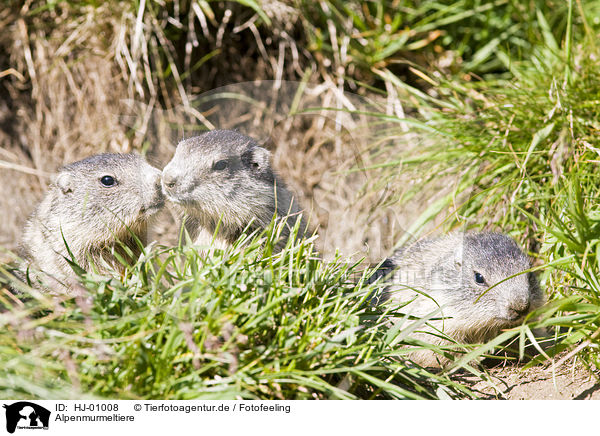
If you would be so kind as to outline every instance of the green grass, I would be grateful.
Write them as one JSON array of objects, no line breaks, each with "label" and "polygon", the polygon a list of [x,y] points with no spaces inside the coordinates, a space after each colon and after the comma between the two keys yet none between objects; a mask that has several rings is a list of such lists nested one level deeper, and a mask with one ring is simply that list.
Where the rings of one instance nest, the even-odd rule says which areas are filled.
[{"label": "green grass", "polygon": [[[558,341],[531,364],[566,353],[593,369],[600,369],[600,218],[598,166],[600,162],[600,49],[596,41],[600,28],[600,1],[503,0],[403,1],[299,1],[283,3],[298,12],[287,21],[266,13],[266,3],[247,1],[224,4],[213,2],[127,2],[114,9],[99,2],[35,1],[23,17],[27,33],[51,40],[75,27],[93,26],[96,7],[105,31],[91,34],[108,35],[106,58],[116,59],[114,68],[129,86],[130,97],[166,108],[176,107],[213,84],[214,72],[232,82],[251,77],[235,69],[235,60],[251,57],[255,63],[277,60],[279,45],[285,43],[284,77],[293,77],[288,51],[298,49],[300,70],[314,72],[311,81],[335,81],[358,93],[395,94],[410,119],[376,113],[384,126],[371,149],[379,185],[392,184],[399,171],[424,181],[394,200],[401,203],[438,182],[443,175],[461,175],[455,192],[425,209],[408,233],[419,236],[426,224],[450,210],[442,229],[449,230],[465,223],[471,228],[489,227],[511,233],[534,258],[550,304],[538,311],[539,321],[513,330],[482,347],[463,347],[467,353],[449,372],[429,372],[407,361],[403,345],[426,346],[441,354],[449,350],[413,341],[409,331],[390,327],[386,319],[401,308],[372,309],[365,301],[375,286],[363,283],[363,265],[320,261],[309,241],[295,241],[279,254],[268,249],[272,233],[251,236],[233,248],[206,258],[189,246],[153,247],[120,278],[83,275],[81,294],[55,298],[24,287],[17,301],[5,292],[0,295],[0,396],[7,398],[250,398],[464,398],[475,395],[453,378],[458,367],[485,378],[467,362],[506,340],[514,339],[520,353],[532,327],[550,328]],[[27,60],[27,53],[12,52],[9,61],[24,79],[10,74],[12,96],[36,88],[29,73],[47,71]],[[406,122],[425,141],[417,153],[403,154],[390,139],[403,134],[397,127]],[[65,68],[71,68],[86,48],[65,38]],[[230,25],[221,24],[228,7],[232,15]],[[115,23],[126,23],[118,37],[110,33],[119,28]],[[20,16],[21,5],[13,1],[14,16]],[[280,38],[283,27],[294,44]],[[9,52],[13,42],[3,40],[3,47]],[[221,28],[224,36],[219,46],[216,36]],[[256,34],[244,26],[255,23]],[[441,67],[444,56],[452,61]]]},{"label": "green grass", "polygon": [[[550,304],[546,311],[544,326],[554,327],[562,342],[547,353],[551,356],[568,349],[592,368],[600,369],[598,349],[600,345],[598,284],[600,279],[598,262],[600,231],[599,198],[600,126],[597,121],[600,114],[600,78],[597,63],[600,53],[591,28],[567,23],[575,30],[564,33],[562,42],[546,32],[544,44],[535,47],[530,58],[511,63],[501,52],[498,57],[510,72],[510,80],[499,79],[469,82],[431,77],[431,83],[437,82],[435,99],[405,85],[411,97],[411,104],[419,110],[424,127],[421,134],[426,145],[415,153],[391,155],[385,152],[373,168],[383,172],[383,179],[390,181],[401,167],[404,174],[410,172],[424,181],[396,200],[401,202],[438,181],[442,174],[459,176],[455,191],[423,212],[409,233],[419,233],[423,225],[442,213],[447,218],[443,226],[446,230],[464,225],[476,229],[488,228],[501,229],[515,237],[535,257],[542,284],[549,296]],[[549,27],[541,14],[538,19],[539,28]],[[571,17],[582,23],[585,17]]]},{"label": "green grass", "polygon": [[468,397],[473,393],[446,375],[433,373],[404,360],[402,346],[411,342],[405,332],[389,328],[386,314],[368,305],[368,297],[375,288],[364,284],[365,273],[358,266],[341,262],[324,263],[316,257],[311,240],[291,241],[280,253],[272,253],[273,228],[263,236],[242,237],[236,247],[207,257],[191,246],[156,247],[141,258],[120,280],[88,274],[81,277],[84,288],[78,296],[52,297],[32,291],[21,296],[24,303],[16,305],[4,295],[0,334],[0,360],[4,371],[0,381],[0,396],[56,398],[90,396],[105,398],[151,398],[174,399],[210,398],[299,399],[413,398]]}]

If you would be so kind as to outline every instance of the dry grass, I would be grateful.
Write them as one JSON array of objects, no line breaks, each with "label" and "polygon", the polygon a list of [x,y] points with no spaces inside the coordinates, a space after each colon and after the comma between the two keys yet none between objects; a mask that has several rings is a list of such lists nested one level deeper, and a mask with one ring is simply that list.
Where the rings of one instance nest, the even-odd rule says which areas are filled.
[{"label": "dry grass", "polygon": [[[0,173],[5,196],[0,196],[4,224],[0,230],[0,247],[16,249],[22,224],[42,194],[53,172],[61,165],[101,151],[144,153],[152,164],[161,168],[170,158],[178,141],[207,128],[236,128],[266,143],[272,149],[274,166],[313,214],[311,222],[319,231],[318,250],[329,259],[335,251],[378,262],[402,240],[437,231],[448,222],[459,226],[465,220],[454,213],[469,195],[470,176],[477,175],[479,195],[460,211],[481,225],[511,230],[539,254],[540,262],[577,256],[581,264],[565,263],[567,271],[547,269],[542,283],[548,290],[583,295],[581,302],[559,306],[569,316],[547,321],[550,327],[566,321],[575,333],[570,339],[573,349],[597,367],[597,267],[597,185],[587,165],[597,163],[596,124],[592,115],[597,107],[597,86],[596,66],[577,61],[564,75],[551,72],[553,51],[561,49],[548,30],[530,65],[550,68],[537,75],[526,68],[530,81],[522,80],[505,87],[494,82],[469,83],[471,76],[443,86],[443,77],[402,60],[402,52],[365,66],[361,76],[354,70],[365,34],[354,30],[350,39],[341,31],[352,26],[347,15],[329,15],[329,1],[316,2],[324,21],[312,29],[323,45],[308,53],[309,41],[299,38],[299,14],[285,2],[263,2],[260,10],[234,3],[193,2],[189,10],[178,10],[185,2],[117,2],[112,0],[92,6],[83,2],[49,2],[30,0],[22,4],[12,0],[0,13]],[[153,238],[167,244],[176,241],[176,218],[167,210],[154,228]],[[482,41],[474,57],[491,61],[484,70],[518,68]],[[363,11],[368,26],[375,17],[381,27],[372,40],[379,43],[390,43],[386,13],[376,18],[366,7]],[[453,134],[444,140],[426,128],[437,124],[427,114],[427,107],[439,109],[441,126]],[[477,32],[460,20],[445,37],[461,42],[464,27],[471,45]],[[546,155],[556,153],[547,170],[545,154],[532,153],[541,136],[553,143]],[[540,175],[554,181],[566,177],[565,187],[535,191]],[[463,176],[462,198],[450,198],[458,176]],[[506,153],[483,155],[491,145],[502,151],[507,142],[515,157]],[[580,160],[578,179],[561,167]],[[450,72],[453,61],[445,62],[448,52],[440,54],[437,64]],[[563,131],[557,138],[548,125],[560,118]],[[418,76],[422,89],[411,88],[402,80]],[[591,56],[580,50],[591,64],[598,59],[593,43],[589,44]],[[416,130],[417,119],[404,119],[417,111],[421,122],[433,122]],[[428,42],[434,31],[424,30],[415,42]],[[573,207],[583,204],[582,193],[572,187],[584,186],[586,209]],[[564,91],[570,77],[581,87]],[[487,14],[467,9],[485,24]],[[356,81],[366,73],[371,80],[365,87]],[[361,97],[340,92],[360,88]],[[368,86],[375,85],[386,91],[386,98]],[[542,12],[554,9],[544,7],[537,18],[545,29]],[[428,158],[427,171],[418,165]],[[584,131],[581,141],[569,141]],[[451,165],[463,174],[447,172]],[[412,154],[421,147],[429,152]],[[505,44],[492,32],[485,33]],[[496,183],[504,178],[513,184]],[[574,159],[569,149],[578,150]]]},{"label": "dry grass", "polygon": [[56,27],[45,27],[34,20],[25,21],[26,7],[19,13],[4,16],[1,24],[3,29],[1,41],[6,57],[2,60],[17,72],[2,78],[2,92],[8,97],[2,110],[3,128],[0,133],[2,146],[0,150],[3,170],[0,174],[0,181],[7,190],[2,199],[2,208],[9,212],[4,221],[0,241],[9,248],[14,248],[23,222],[41,195],[52,174],[59,166],[87,155],[105,151],[130,151],[135,147],[127,138],[125,128],[114,125],[114,115],[117,111],[118,100],[126,89],[113,62],[106,55],[106,42],[98,34],[98,25],[115,26],[113,14],[102,8],[90,10],[74,23],[69,22],[69,35],[61,25],[61,16],[56,16]]},{"label": "dry grass", "polygon": [[[293,9],[279,3],[265,7],[265,14],[281,23],[268,38],[259,32],[251,16],[235,5],[225,11],[232,21],[216,35],[209,31],[203,44],[212,44],[220,52],[217,64],[210,62],[195,70],[194,83],[184,71],[176,71],[175,48],[157,32],[165,15],[145,13],[141,28],[136,13],[125,6],[116,9],[112,2],[98,7],[63,4],[62,9],[33,15],[27,6],[4,10],[0,18],[3,30],[0,45],[5,50],[1,68],[0,88],[7,101],[0,109],[1,126],[0,179],[6,194],[0,198],[0,206],[6,211],[0,235],[0,245],[12,250],[17,247],[21,227],[59,166],[99,152],[143,152],[151,163],[160,168],[170,159],[177,141],[207,128],[235,128],[268,143],[273,150],[274,166],[313,214],[311,221],[321,234],[320,249],[329,256],[339,248],[344,255],[366,256],[376,262],[393,248],[394,242],[416,216],[411,207],[401,210],[380,206],[397,197],[397,180],[379,181],[377,172],[352,172],[357,168],[370,166],[370,154],[398,153],[421,139],[398,127],[394,147],[373,140],[381,130],[389,133],[390,126],[370,117],[341,111],[384,111],[395,115],[399,104],[371,95],[375,102],[340,92],[344,85],[325,74],[320,86],[304,86],[318,77],[310,72],[303,83],[285,80],[314,67],[291,36],[296,20]],[[167,93],[168,83],[162,76],[148,72],[153,61],[171,58],[177,93]],[[154,237],[165,243],[173,243],[176,236],[175,217],[167,211],[155,228]],[[244,46],[235,38],[246,31],[256,39],[250,45],[259,51],[258,56],[243,56],[242,64],[233,65]],[[207,90],[205,83],[215,86],[223,82],[239,84]],[[260,77],[274,80],[261,82],[247,82]],[[243,66],[251,59],[256,61],[251,69]],[[196,85],[198,77],[204,80],[202,88]],[[184,66],[195,61],[184,57]],[[157,46],[168,54],[160,56]]]}]

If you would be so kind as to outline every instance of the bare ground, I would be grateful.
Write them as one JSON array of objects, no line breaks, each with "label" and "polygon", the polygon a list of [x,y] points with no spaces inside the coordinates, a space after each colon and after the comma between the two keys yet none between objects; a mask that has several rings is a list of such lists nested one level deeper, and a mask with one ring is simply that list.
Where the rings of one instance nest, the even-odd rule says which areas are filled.
[{"label": "bare ground", "polygon": [[532,400],[600,400],[600,373],[588,371],[580,362],[571,361],[555,368],[550,364],[527,368],[512,366],[497,367],[488,370],[491,381],[483,381],[470,376],[465,377],[464,382],[474,391],[479,393],[483,399]]}]

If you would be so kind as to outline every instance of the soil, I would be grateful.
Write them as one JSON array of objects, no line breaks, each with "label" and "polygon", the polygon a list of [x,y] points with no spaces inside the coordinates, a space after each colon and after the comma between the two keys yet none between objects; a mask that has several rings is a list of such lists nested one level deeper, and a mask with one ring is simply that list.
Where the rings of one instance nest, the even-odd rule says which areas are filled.
[{"label": "soil", "polygon": [[489,369],[490,381],[482,381],[474,377],[467,376],[465,381],[472,390],[480,394],[482,399],[535,400],[600,400],[600,372],[592,372],[579,363],[571,361],[554,368],[549,364],[528,368],[513,366],[498,367]]}]

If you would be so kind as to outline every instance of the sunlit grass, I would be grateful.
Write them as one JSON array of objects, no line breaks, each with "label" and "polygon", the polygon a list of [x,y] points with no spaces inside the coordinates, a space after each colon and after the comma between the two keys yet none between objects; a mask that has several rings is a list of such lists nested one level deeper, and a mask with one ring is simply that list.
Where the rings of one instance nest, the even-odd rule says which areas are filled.
[{"label": "sunlit grass", "polygon": [[1,334],[3,375],[0,379],[1,397],[42,397],[47,398],[93,396],[108,398],[152,398],[175,399],[204,398],[321,399],[463,397],[472,395],[468,390],[446,376],[420,368],[402,359],[402,347],[412,341],[396,329],[390,331],[386,313],[367,304],[374,286],[365,284],[365,273],[356,265],[339,260],[326,264],[318,258],[310,241],[290,239],[285,249],[275,254],[271,249],[271,230],[263,237],[256,235],[240,240],[237,246],[222,252],[217,250],[208,256],[196,247],[185,245],[173,248],[157,247],[140,258],[121,280],[89,274],[82,276],[82,287],[73,290],[76,296],[57,296],[50,300],[26,294],[19,295],[23,305],[12,304],[5,298]]},{"label": "sunlit grass", "polygon": [[[107,83],[120,76],[129,97],[161,108],[184,105],[225,67],[251,56],[254,63],[264,62],[266,77],[315,71],[310,80],[332,82],[354,92],[386,95],[407,113],[379,114],[384,127],[372,143],[391,143],[391,149],[372,146],[379,185],[393,184],[398,172],[422,181],[394,200],[405,202],[449,174],[461,175],[453,193],[424,208],[407,235],[419,235],[426,224],[445,213],[444,231],[466,223],[471,229],[488,227],[512,234],[535,260],[551,303],[540,311],[536,326],[551,329],[558,344],[549,348],[532,364],[562,352],[580,358],[591,367],[600,368],[600,314],[598,167],[600,160],[600,97],[598,1],[503,1],[393,2],[356,0],[351,2],[166,2],[106,3],[33,1],[28,11],[17,5],[0,18],[7,25],[19,21],[32,40],[11,53],[10,92],[38,112],[41,125],[28,129],[48,138],[57,133],[64,142],[50,154],[71,154],[74,144],[86,143],[90,151],[109,140],[72,136],[68,98],[76,97],[79,109],[112,100]],[[1,397],[56,398],[91,396],[115,398],[460,398],[473,395],[448,376],[419,368],[406,361],[406,344],[429,347],[442,354],[455,350],[415,342],[407,331],[390,328],[386,316],[368,305],[365,299],[371,290],[361,280],[363,266],[343,262],[323,263],[308,242],[296,241],[279,254],[263,249],[266,240],[256,237],[208,258],[189,246],[151,248],[121,279],[86,275],[76,296],[49,298],[20,286],[22,303],[0,294]],[[111,64],[102,71],[111,79],[93,86],[77,82],[86,54],[72,29],[84,35],[110,35],[94,45]],[[512,346],[521,352],[530,327],[523,326],[482,347],[457,347],[467,353],[450,372],[461,366],[482,376],[469,362],[505,340],[518,339]],[[385,135],[402,137],[406,125],[424,141],[417,153],[402,154]],[[53,74],[72,80],[53,95],[37,82]],[[32,141],[28,152],[37,159],[48,154],[41,141]],[[203,114],[194,113],[182,121],[204,124]],[[53,57],[48,44],[60,40],[61,51]],[[88,89],[100,90],[91,104]],[[48,102],[66,104],[59,111]],[[90,125],[110,124],[92,118]],[[242,73],[230,79],[249,78]]]},{"label": "sunlit grass", "polygon": [[[535,259],[541,281],[550,299],[549,308],[542,309],[543,325],[554,328],[561,343],[547,351],[550,357],[568,348],[568,357],[579,355],[586,364],[599,368],[598,284],[600,279],[597,259],[600,227],[598,198],[600,150],[598,117],[600,113],[600,78],[596,62],[600,54],[589,27],[576,45],[557,40],[546,34],[546,45],[535,48],[532,57],[509,65],[512,76],[510,81],[501,80],[466,83],[451,79],[439,80],[436,92],[443,106],[417,91],[411,93],[427,127],[420,135],[425,138],[425,146],[404,155],[398,153],[392,161],[387,153],[377,168],[389,182],[400,167],[403,174],[412,173],[422,181],[397,201],[404,201],[450,173],[459,177],[453,193],[426,209],[410,232],[418,234],[423,225],[441,214],[447,217],[442,227],[448,230],[460,226],[478,229],[501,229],[516,238]],[[540,16],[540,27],[547,26]],[[567,31],[565,40],[573,36]]]}]

